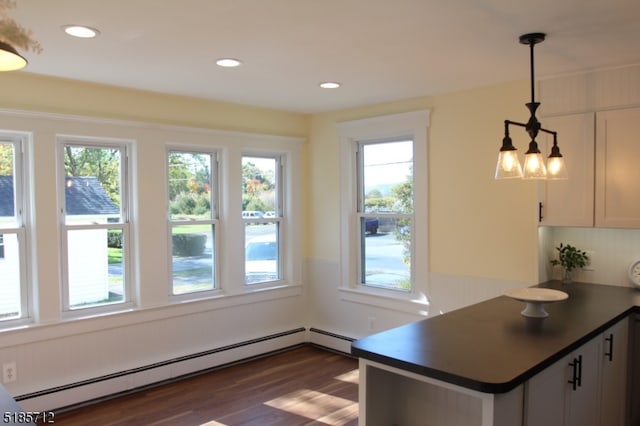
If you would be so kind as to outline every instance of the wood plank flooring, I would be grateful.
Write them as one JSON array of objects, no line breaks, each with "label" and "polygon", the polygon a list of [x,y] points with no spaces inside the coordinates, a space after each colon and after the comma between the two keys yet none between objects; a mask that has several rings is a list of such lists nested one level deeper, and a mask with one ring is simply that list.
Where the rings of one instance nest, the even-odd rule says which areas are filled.
[{"label": "wood plank flooring", "polygon": [[356,359],[341,355],[312,346],[302,346],[267,357],[232,366],[169,384],[160,386],[56,415],[55,424],[59,426],[112,425],[185,425],[221,425],[290,426],[297,425],[357,425],[358,407],[358,363]]}]

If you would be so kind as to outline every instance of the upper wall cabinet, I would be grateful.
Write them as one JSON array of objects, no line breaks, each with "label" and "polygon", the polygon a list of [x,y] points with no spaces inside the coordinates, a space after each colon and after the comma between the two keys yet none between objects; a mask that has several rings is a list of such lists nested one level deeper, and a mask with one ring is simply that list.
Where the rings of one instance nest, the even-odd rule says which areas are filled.
[{"label": "upper wall cabinet", "polygon": [[[637,141],[637,136],[640,132],[640,107],[616,110],[552,117],[544,120],[544,126],[558,132],[558,141],[566,162],[570,179],[563,181],[546,181],[541,184],[540,199],[540,224],[552,226],[591,226],[611,228],[640,228],[640,168],[637,163],[640,158],[640,145]],[[549,145],[552,138],[548,138],[544,142]]]},{"label": "upper wall cabinet", "polygon": [[[640,156],[640,145],[637,141],[640,128],[640,64],[608,69],[572,75],[567,75],[540,81],[541,122],[544,128],[558,131],[558,143],[566,161],[569,179],[565,181],[545,181],[540,184],[539,200],[542,204],[540,224],[552,226],[594,226],[606,228],[640,228],[640,168],[637,163]],[[539,142],[549,144],[550,140],[544,140],[545,135],[540,135]],[[544,149],[549,152],[550,144]]]},{"label": "upper wall cabinet", "polygon": [[[556,131],[558,135],[558,143],[566,163],[568,174],[568,180],[556,180],[544,181],[540,186],[539,202],[541,203],[539,214],[540,225],[553,226],[594,226],[594,113],[583,113],[542,119],[543,127]],[[551,136],[545,133],[540,133],[539,138],[541,149],[544,153],[550,152],[553,140]]]},{"label": "upper wall cabinet", "polygon": [[595,192],[595,225],[599,227],[628,228],[640,228],[640,145],[639,141],[640,129],[640,108],[629,109],[601,112],[597,114],[596,131],[596,169]]}]

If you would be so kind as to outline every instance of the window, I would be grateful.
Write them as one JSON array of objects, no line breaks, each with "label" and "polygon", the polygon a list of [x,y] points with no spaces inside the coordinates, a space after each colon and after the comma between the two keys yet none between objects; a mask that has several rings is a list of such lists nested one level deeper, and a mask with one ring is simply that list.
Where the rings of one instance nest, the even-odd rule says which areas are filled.
[{"label": "window", "polygon": [[170,294],[174,296],[199,294],[203,296],[217,288],[216,259],[216,229],[218,225],[217,180],[217,156],[215,152],[191,151],[174,149],[168,152],[168,195],[170,239],[169,245],[171,256],[171,285]]},{"label": "window", "polygon": [[242,218],[244,223],[245,255],[244,267],[246,285],[254,285],[282,280],[281,229],[283,214],[281,203],[282,198],[281,157],[266,157],[245,155],[242,159]]},{"label": "window", "polygon": [[411,290],[411,268],[412,252],[411,241],[413,217],[413,140],[408,140],[384,142],[362,142],[357,145],[358,189],[358,207],[360,251],[360,284],[390,289],[407,291]]},{"label": "window", "polygon": [[0,307],[0,322],[8,321],[23,320],[29,317],[26,246],[29,216],[26,212],[28,189],[25,179],[26,136],[8,133],[1,133],[0,138]]},{"label": "window", "polygon": [[130,237],[129,182],[128,173],[129,167],[128,144],[111,142],[64,139],[59,145],[59,153],[62,170],[59,186],[61,201],[62,252],[63,256],[63,307],[64,311],[105,307],[109,309],[130,302]]},{"label": "window", "polygon": [[[427,130],[429,118],[429,111],[412,112],[339,123],[337,127],[341,146],[341,246],[343,251],[341,257],[342,282],[341,289],[347,293],[383,297],[381,304],[393,299],[419,301],[426,302],[428,222],[427,213]],[[378,303],[367,299],[366,303]]]}]

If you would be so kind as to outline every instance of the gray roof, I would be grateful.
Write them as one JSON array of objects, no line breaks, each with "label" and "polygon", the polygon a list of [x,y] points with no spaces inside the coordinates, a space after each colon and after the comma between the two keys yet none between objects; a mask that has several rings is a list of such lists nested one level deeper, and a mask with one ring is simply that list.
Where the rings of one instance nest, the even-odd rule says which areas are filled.
[{"label": "gray roof", "polygon": [[[65,209],[67,215],[118,215],[119,209],[111,200],[95,177],[67,177],[65,188]],[[13,176],[0,175],[0,216],[12,216],[14,211]]]}]

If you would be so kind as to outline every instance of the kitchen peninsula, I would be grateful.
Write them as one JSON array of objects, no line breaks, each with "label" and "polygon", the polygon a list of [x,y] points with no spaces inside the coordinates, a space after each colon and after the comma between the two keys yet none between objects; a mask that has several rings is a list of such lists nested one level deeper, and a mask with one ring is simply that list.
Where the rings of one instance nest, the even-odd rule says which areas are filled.
[{"label": "kitchen peninsula", "polygon": [[[352,343],[352,353],[360,358],[360,423],[368,425],[457,424],[486,426],[554,424],[625,424],[627,389],[626,385],[630,319],[640,310],[640,291],[630,288],[581,283],[563,284],[559,282],[549,282],[539,286],[564,291],[570,295],[567,300],[545,306],[550,315],[543,319],[523,317],[519,312],[525,307],[522,303],[503,296],[447,313],[369,336]],[[571,398],[581,405],[581,413],[571,409]],[[602,423],[600,418],[605,416],[611,416]],[[613,386],[604,391],[601,386]]]}]

